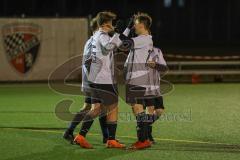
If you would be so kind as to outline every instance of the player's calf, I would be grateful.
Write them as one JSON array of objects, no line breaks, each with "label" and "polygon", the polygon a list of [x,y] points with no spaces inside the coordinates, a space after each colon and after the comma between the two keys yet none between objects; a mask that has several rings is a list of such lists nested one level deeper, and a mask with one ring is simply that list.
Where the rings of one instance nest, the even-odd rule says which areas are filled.
[{"label": "player's calf", "polygon": [[63,138],[66,140],[72,144],[73,144],[74,140],[74,136],[73,133],[78,124],[81,122],[86,114],[87,113],[88,113],[91,108],[91,104],[87,103],[84,103],[84,105],[82,109],[75,115],[73,119],[69,125],[69,126],[65,132],[64,131]]},{"label": "player's calf", "polygon": [[136,126],[138,141],[131,146],[130,149],[142,149],[147,148],[151,146],[151,144],[148,140],[148,134],[147,129],[148,131],[147,124],[147,116],[143,109],[143,106],[140,104],[135,104],[132,109],[133,109],[134,114],[136,115],[137,127]]},{"label": "player's calf", "polygon": [[110,104],[112,105],[107,106],[107,123],[108,135],[108,139],[106,144],[107,148],[125,148],[125,145],[120,143],[117,139],[116,141],[116,131],[117,127],[118,113],[118,103],[113,103],[115,104]]}]

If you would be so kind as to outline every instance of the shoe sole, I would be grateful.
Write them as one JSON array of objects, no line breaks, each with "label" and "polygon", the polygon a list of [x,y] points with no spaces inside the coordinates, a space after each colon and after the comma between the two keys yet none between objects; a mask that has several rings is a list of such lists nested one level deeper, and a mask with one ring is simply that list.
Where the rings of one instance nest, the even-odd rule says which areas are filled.
[{"label": "shoe sole", "polygon": [[126,147],[127,146],[122,147],[118,147],[110,146],[106,146],[106,148],[111,148],[115,149],[113,148],[118,149],[125,149]]},{"label": "shoe sole", "polygon": [[151,145],[148,146],[143,148],[139,148],[131,147],[133,146],[126,148],[129,150],[143,150],[151,147]]}]

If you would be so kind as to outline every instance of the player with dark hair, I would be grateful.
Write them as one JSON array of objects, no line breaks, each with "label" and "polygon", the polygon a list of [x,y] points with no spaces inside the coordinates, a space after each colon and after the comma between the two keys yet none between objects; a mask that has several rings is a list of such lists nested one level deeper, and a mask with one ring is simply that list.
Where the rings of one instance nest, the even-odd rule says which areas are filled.
[{"label": "player with dark hair", "polygon": [[149,56],[146,64],[149,68],[149,78],[150,86],[148,86],[148,95],[153,95],[152,99],[151,99],[153,102],[153,106],[143,106],[146,108],[146,112],[148,119],[148,139],[153,143],[155,143],[154,139],[152,135],[152,125],[155,121],[159,119],[159,117],[163,114],[164,110],[163,98],[161,94],[160,87],[161,74],[162,75],[164,75],[168,69],[167,66],[166,62],[160,49],[155,47],[154,47],[152,51],[149,54]]},{"label": "player with dark hair", "polygon": [[[122,34],[119,37],[122,41],[127,40],[132,41],[132,47],[129,54],[125,64],[126,72],[126,102],[132,106],[133,113],[136,117],[137,125],[137,133],[138,141],[131,146],[132,149],[141,149],[146,148],[151,146],[151,142],[148,139],[148,127],[147,116],[144,109],[144,105],[149,106],[153,106],[153,101],[149,100],[150,96],[145,95],[147,89],[146,85],[149,84],[149,73],[148,68],[146,64],[147,60],[148,60],[149,52],[153,50],[153,44],[152,37],[150,34],[150,29],[152,22],[152,18],[147,14],[143,13],[139,13],[135,15],[133,20],[135,32],[138,36],[130,39]],[[129,30],[133,27],[129,24]]]},{"label": "player with dark hair", "polygon": [[[86,43],[84,49],[82,64],[82,90],[85,94],[85,102],[81,110],[75,116],[67,129],[62,137],[71,143],[73,144],[74,137],[73,133],[78,124],[82,121],[85,115],[90,111],[91,107],[91,96],[90,92],[89,87],[88,75],[91,61],[92,43],[93,37],[90,37],[88,41]],[[103,143],[106,143],[108,136],[108,131],[106,125],[106,116],[102,116],[98,118],[100,119],[99,120],[103,136]],[[96,17],[95,19],[94,17],[90,23],[90,27],[93,34],[98,30],[98,25]]]},{"label": "player with dark hair", "polygon": [[97,21],[99,28],[93,36],[91,62],[90,70],[89,74],[88,79],[91,83],[90,85],[91,89],[91,97],[92,107],[90,111],[86,115],[83,120],[82,126],[79,134],[75,137],[74,141],[79,144],[83,148],[93,148],[91,144],[85,138],[92,125],[94,117],[100,116],[107,115],[107,120],[108,138],[106,146],[109,148],[124,148],[125,146],[117,141],[115,137],[116,133],[117,125],[118,103],[118,95],[117,86],[114,77],[113,51],[117,44],[114,43],[114,39],[116,39],[116,36],[110,37],[108,33],[112,32],[115,28],[112,26],[112,22],[116,17],[115,13],[110,12],[99,12],[97,15]]}]

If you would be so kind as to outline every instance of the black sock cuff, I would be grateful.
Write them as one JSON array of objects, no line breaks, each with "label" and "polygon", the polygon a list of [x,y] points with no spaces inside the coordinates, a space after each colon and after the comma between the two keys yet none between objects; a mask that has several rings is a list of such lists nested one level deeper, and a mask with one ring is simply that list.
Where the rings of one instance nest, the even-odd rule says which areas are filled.
[{"label": "black sock cuff", "polygon": [[100,115],[99,118],[99,120],[104,121],[106,121],[107,116],[103,115]]},{"label": "black sock cuff", "polygon": [[154,115],[152,114],[147,114],[147,122],[152,123],[154,122]]},{"label": "black sock cuff", "polygon": [[109,125],[113,125],[117,124],[117,121],[113,121],[109,122],[107,120],[106,124]]},{"label": "black sock cuff", "polygon": [[90,129],[94,121],[92,120],[87,121],[83,122],[81,129],[79,133],[81,135],[85,137],[88,132]]},{"label": "black sock cuff", "polygon": [[145,122],[143,121],[147,120],[147,116],[145,112],[142,112],[138,114],[137,113],[136,118],[137,122]]},{"label": "black sock cuff", "polygon": [[158,118],[160,117],[155,114],[147,114],[147,122],[151,124],[153,124],[156,120],[160,119]]}]

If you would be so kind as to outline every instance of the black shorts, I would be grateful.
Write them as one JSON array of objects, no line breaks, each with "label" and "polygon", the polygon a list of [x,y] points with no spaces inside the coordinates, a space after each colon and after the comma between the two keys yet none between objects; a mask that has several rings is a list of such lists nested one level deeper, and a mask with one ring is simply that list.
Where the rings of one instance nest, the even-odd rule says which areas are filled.
[{"label": "black shorts", "polygon": [[106,106],[111,105],[118,102],[118,89],[116,84],[100,84],[92,83],[91,85],[90,83],[91,91],[91,104],[98,103],[100,103]]},{"label": "black shorts", "polygon": [[90,97],[85,97],[85,103],[90,104],[92,104],[92,98]]},{"label": "black shorts", "polygon": [[89,96],[85,96],[85,103],[89,104],[100,103],[102,102],[96,99],[94,100],[95,99]]},{"label": "black shorts", "polygon": [[154,104],[154,102],[152,100],[152,96],[145,96],[146,88],[139,86],[128,84],[126,86],[126,102],[131,105],[136,104],[142,104],[143,106],[147,105],[145,106],[153,106]]},{"label": "black shorts", "polygon": [[85,96],[85,103],[90,104],[92,104],[91,91],[91,89],[89,85],[87,87],[83,87],[82,90]]},{"label": "black shorts", "polygon": [[[163,97],[161,96],[157,97],[155,97],[151,99],[153,105],[151,106],[154,106],[154,109],[165,109],[164,106],[163,101]],[[144,106],[145,110],[147,106],[150,106],[145,104]]]}]

